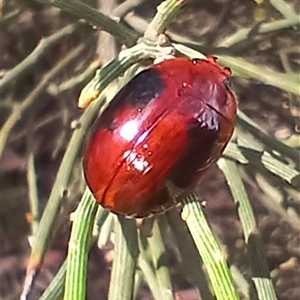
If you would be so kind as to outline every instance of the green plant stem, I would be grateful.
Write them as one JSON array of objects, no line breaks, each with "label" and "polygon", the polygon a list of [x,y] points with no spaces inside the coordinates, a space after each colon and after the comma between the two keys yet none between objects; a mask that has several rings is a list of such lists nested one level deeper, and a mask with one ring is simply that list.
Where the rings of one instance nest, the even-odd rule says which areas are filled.
[{"label": "green plant stem", "polygon": [[286,2],[287,1],[281,0],[269,0],[270,4],[278,11],[282,14],[283,17],[290,20],[299,17],[295,11],[291,6],[291,5]]},{"label": "green plant stem", "polygon": [[226,148],[225,153],[224,151],[224,156],[233,160],[237,161],[242,164],[250,164],[256,167],[263,167],[277,176],[283,179],[296,188],[297,188],[297,179],[300,175],[299,171],[284,163],[270,155],[267,151],[263,151],[252,149],[247,148],[242,146],[240,146],[234,143],[230,143]]},{"label": "green plant stem", "polygon": [[98,206],[94,198],[88,188],[86,190],[76,210],[72,215],[73,223],[71,234],[69,242],[67,259],[64,298],[64,300],[82,300],[86,299],[86,290],[88,253],[91,240],[94,221]]},{"label": "green plant stem", "polygon": [[92,104],[83,114],[79,121],[80,126],[74,132],[72,136],[63,158],[54,183],[48,202],[41,219],[36,233],[35,240],[29,260],[26,275],[22,297],[21,299],[26,299],[30,291],[33,281],[42,262],[43,257],[57,214],[63,198],[63,192],[67,189],[67,185],[74,161],[84,138],[88,127],[89,127],[95,115],[103,103],[101,100]]},{"label": "green plant stem", "polygon": [[27,176],[28,190],[30,207],[30,211],[32,219],[31,223],[32,231],[32,235],[34,236],[37,230],[39,219],[39,202],[37,184],[37,180],[36,171],[35,167],[34,156],[32,152],[30,152],[28,158]]},{"label": "green plant stem", "polygon": [[281,142],[270,136],[264,132],[262,130],[258,125],[249,118],[246,114],[239,110],[238,112],[237,125],[243,127],[241,128],[245,130],[248,132],[265,145],[269,147],[271,149],[277,151],[283,155],[284,156],[290,157],[292,159],[297,163],[299,162],[300,156],[300,152],[297,150],[288,146]]},{"label": "green plant stem", "polygon": [[80,28],[85,26],[80,22],[73,24],[69,25],[61,29],[52,35],[48,37],[41,39],[37,46],[25,59],[12,69],[6,73],[4,77],[0,81],[0,94],[4,93],[11,85],[13,82],[17,82],[21,78],[36,65],[43,56],[47,54],[49,49],[54,46],[62,40],[73,33]]},{"label": "green plant stem", "polygon": [[128,13],[124,18],[124,20],[126,23],[127,24],[137,32],[143,35],[147,29],[149,25],[149,22],[140,16],[136,14],[132,13]]},{"label": "green plant stem", "polygon": [[256,36],[258,34],[263,34],[281,30],[287,28],[288,28],[299,25],[300,23],[300,15],[297,15],[287,20],[279,20],[268,23],[263,23],[253,26],[255,27],[249,28],[242,28],[232,35],[226,37],[218,43],[218,47],[224,47],[228,48],[233,46],[247,39],[252,36]]},{"label": "green plant stem", "polygon": [[[260,81],[266,84],[268,84],[292,93],[299,96],[300,95],[300,91],[298,87],[299,83],[294,79],[292,80],[290,75],[267,70],[262,66],[257,66],[248,62],[242,58],[219,55],[220,62],[230,67],[235,73],[239,73],[240,76],[249,77]],[[185,45],[190,48],[201,52],[218,55],[222,47],[219,46],[226,42],[225,41],[221,41],[218,48],[214,47],[210,47],[203,45],[199,45],[188,39],[172,34],[171,36],[172,40]],[[256,32],[261,33],[266,33],[286,28],[292,27],[300,23],[300,19],[299,16],[290,20],[282,20],[260,25],[259,28]],[[232,45],[247,38],[251,30],[254,32],[253,28],[251,29],[242,29],[233,36],[226,38]]]},{"label": "green plant stem", "polygon": [[260,300],[276,300],[277,298],[270,276],[262,243],[252,208],[243,184],[238,167],[236,162],[222,158],[218,161],[218,165],[223,172],[229,186],[235,202],[238,208],[238,212],[241,222],[250,260],[250,264],[252,271],[252,277]]},{"label": "green plant stem", "polygon": [[[15,9],[10,12],[2,13],[0,21],[0,23],[2,26],[7,24],[8,23],[12,21],[15,21],[20,14],[22,10],[22,8],[19,4],[18,8]],[[1,7],[1,8],[3,12],[3,7]]]},{"label": "green plant stem", "polygon": [[134,279],[137,259],[138,255],[137,231],[136,227],[135,220],[126,219],[122,217],[118,217],[118,222],[115,222],[116,227],[115,242],[115,254],[112,268],[110,285],[109,290],[108,300],[131,300],[133,295],[134,287]]},{"label": "green plant stem", "polygon": [[0,132],[0,137],[1,141],[0,146],[0,157],[1,159],[9,134],[18,121],[19,121],[26,110],[31,107],[34,102],[49,83],[49,82],[61,72],[63,71],[65,67],[75,59],[84,48],[82,44],[72,51],[64,58],[50,71],[45,75],[41,81],[35,88],[24,100],[21,104],[16,104],[12,112],[7,119],[4,124]]},{"label": "green plant stem", "polygon": [[82,2],[75,0],[63,0],[65,1],[57,0],[35,0],[38,2],[45,4],[51,5],[59,8],[79,18],[84,20],[88,23],[101,29],[113,35],[117,39],[120,44],[124,44],[129,47],[133,46],[136,42],[138,38],[138,34],[132,30],[128,27],[117,22],[111,18],[103,14],[99,11]]},{"label": "green plant stem", "polygon": [[193,49],[182,44],[172,43],[172,45],[180,55],[183,55],[192,58],[207,59],[207,57],[203,54],[200,52]]},{"label": "green plant stem", "polygon": [[143,283],[143,280],[144,278],[141,270],[137,269],[139,270],[136,270],[135,276],[134,287],[133,298],[131,299],[137,299],[137,296],[140,289]]},{"label": "green plant stem", "polygon": [[[21,299],[26,299],[38,270],[41,264],[42,260],[58,210],[60,206],[63,192],[66,188],[73,163],[80,146],[83,138],[96,113],[103,104],[101,101],[94,101],[86,110],[81,118],[79,123],[81,127],[76,129],[70,141],[57,174],[49,199],[37,231],[36,242],[33,247],[31,255],[28,263],[23,291]],[[97,96],[91,98],[94,100],[98,99],[100,93],[105,87],[109,83],[119,75],[123,73],[132,65],[143,58],[156,57],[156,55],[164,55],[170,52],[171,47],[167,48],[157,47],[159,46],[144,45],[138,54],[138,60],[133,60],[126,56],[126,53],[131,56],[130,49],[125,50],[120,53],[117,59],[110,64],[99,71],[99,77],[97,82],[98,86],[97,86],[101,91],[96,90]],[[71,1],[53,1],[56,3],[66,3],[71,4]],[[106,84],[101,84],[102,79]],[[81,95],[85,94],[84,90]]]},{"label": "green plant stem", "polygon": [[50,85],[47,90],[50,94],[55,95],[57,95],[61,93],[72,89],[75,87],[77,87],[85,85],[94,77],[96,70],[100,68],[100,61],[94,61],[84,72],[69,79],[58,84],[59,85],[53,85],[55,86]]},{"label": "green plant stem", "polygon": [[162,297],[166,300],[174,300],[172,285],[169,270],[167,263],[167,259],[166,255],[167,255],[166,249],[163,241],[160,228],[156,219],[153,224],[152,231],[152,236],[148,237],[149,250],[151,254],[156,277],[158,282]]},{"label": "green plant stem", "polygon": [[61,266],[59,270],[56,274],[47,288],[39,299],[40,300],[57,300],[62,299],[64,291],[64,287],[66,275],[67,261],[65,260],[63,264]]},{"label": "green plant stem", "polygon": [[164,32],[167,26],[174,17],[175,15],[180,9],[185,2],[185,0],[166,0],[161,3],[157,8],[157,13],[149,25],[144,35],[145,38],[150,41],[155,42],[157,41],[158,36]]},{"label": "green plant stem", "polygon": [[[300,218],[293,208],[289,207],[285,207],[284,203],[284,199],[289,198],[282,190],[281,186],[274,186],[268,182],[268,178],[265,173],[257,173],[255,174],[255,178],[261,192],[258,193],[257,197],[262,205],[270,211],[276,214],[284,221],[297,231],[300,231]],[[299,181],[300,175],[298,178],[298,188],[299,186]]]},{"label": "green plant stem", "polygon": [[166,213],[166,217],[172,231],[182,258],[184,267],[188,270],[188,277],[193,286],[198,289],[198,290],[201,295],[201,299],[209,300],[213,300],[214,298],[209,288],[205,273],[203,272],[202,267],[203,263],[201,258],[191,236],[188,231],[186,224],[180,217],[176,209],[172,209]]},{"label": "green plant stem", "polygon": [[194,192],[189,195],[184,202],[182,217],[186,222],[190,232],[197,247],[199,253],[202,258],[208,274],[210,282],[213,288],[215,295],[218,300],[235,300],[240,299],[235,289],[235,286],[225,258],[225,253],[223,253],[221,248],[213,234],[207,221],[200,204],[197,194]]},{"label": "green plant stem", "polygon": [[[298,77],[293,74],[289,74],[277,72],[270,70],[266,69],[266,67],[262,65],[256,65],[247,61],[241,57],[233,57],[228,55],[224,55],[224,48],[211,47],[203,45],[199,45],[190,40],[186,38],[182,38],[177,35],[172,40],[176,39],[176,42],[179,42],[183,44],[183,46],[190,48],[197,52],[193,52],[195,57],[198,51],[200,58],[203,54],[202,53],[213,55],[217,55],[220,63],[225,66],[230,67],[233,72],[233,76],[238,76],[246,78],[251,78],[259,81],[264,84],[273,86],[296,95],[300,96],[299,82]],[[178,43],[173,43],[174,48],[179,51],[184,51],[188,54],[187,48],[178,45]],[[294,99],[300,103],[300,97]]]},{"label": "green plant stem", "polygon": [[[168,35],[173,43],[176,45],[182,45],[195,50],[209,54],[221,54],[225,52],[227,53],[229,48],[249,38],[250,35],[256,35],[269,33],[280,30],[296,26],[300,24],[299,15],[296,14],[294,18],[289,18],[289,20],[278,20],[267,23],[263,23],[255,26],[251,28],[243,28],[239,30],[234,34],[224,38],[218,43],[217,47],[213,47],[208,45],[202,45],[193,41],[187,37],[183,37],[175,32],[168,30]],[[143,19],[135,15],[131,15],[125,17],[126,22],[134,29],[141,34],[147,30],[149,24]]]},{"label": "green plant stem", "polygon": [[85,107],[98,98],[103,89],[114,79],[118,76],[122,74],[130,67],[139,61],[151,58],[154,58],[161,55],[166,55],[173,52],[173,47],[159,47],[154,44],[150,44],[140,43],[129,49],[124,50],[111,62],[101,69],[97,71],[94,77],[83,89],[80,95],[79,100],[79,107]]},{"label": "green plant stem", "polygon": [[[35,133],[44,127],[52,123],[53,122],[55,122],[63,117],[64,113],[64,112],[61,111],[54,115],[50,115],[41,120],[36,122],[34,128],[32,128],[32,134]],[[27,136],[28,133],[26,127],[25,127],[21,129],[16,133],[14,133],[14,135],[10,137],[10,142],[13,143],[14,143],[22,139]]]},{"label": "green plant stem", "polygon": [[[64,286],[65,282],[67,265],[67,261],[65,260],[63,264],[61,266],[59,270],[47,288],[39,299],[40,300],[57,300],[62,299],[64,290]],[[94,224],[94,227],[96,227],[97,234],[99,234],[99,231],[102,226],[105,222],[109,213],[108,212],[108,211],[99,206],[98,207],[98,211],[95,218],[96,224]],[[92,240],[90,244],[90,247],[95,243],[96,239],[96,234],[93,234],[94,238]]]},{"label": "green plant stem", "polygon": [[138,239],[139,245],[140,253],[138,261],[138,264],[145,278],[145,280],[149,286],[150,289],[154,298],[154,299],[159,300],[163,299],[161,291],[159,282],[158,281],[155,273],[155,269],[152,263],[152,259],[151,254],[149,250],[149,246],[147,238],[142,234],[140,230],[139,231]]},{"label": "green plant stem", "polygon": [[7,140],[11,131],[16,124],[20,119],[26,110],[30,108],[34,102],[49,83],[49,81],[56,77],[57,75],[65,69],[67,65],[71,63],[81,53],[85,46],[80,45],[72,51],[56,65],[43,77],[41,81],[23,101],[21,104],[16,104],[12,112],[7,119],[4,124],[0,132],[0,159],[1,159]]},{"label": "green plant stem", "polygon": [[137,7],[141,4],[147,0],[127,0],[123,2],[115,8],[113,9],[112,13],[113,17],[119,18],[123,18],[128,13]]},{"label": "green plant stem", "polygon": [[299,82],[297,80],[293,80],[289,74],[281,73],[269,70],[264,66],[251,63],[244,59],[240,57],[235,57],[223,55],[218,56],[219,61],[222,65],[230,67],[233,71],[235,76],[239,76],[247,78],[252,78],[257,80],[267,85],[270,85],[283,90],[294,94],[300,96]]},{"label": "green plant stem", "polygon": [[114,224],[116,219],[114,214],[109,213],[105,222],[102,227],[100,232],[99,232],[97,241],[97,245],[99,248],[103,248],[111,239],[111,236],[113,232]]},{"label": "green plant stem", "polygon": [[[45,250],[53,227],[54,221],[62,201],[63,192],[67,189],[67,185],[74,161],[87,131],[97,113],[101,106],[103,109],[103,101],[99,100],[89,105],[81,117],[79,121],[80,126],[75,129],[65,153],[58,171],[48,202],[41,219],[36,235],[36,241],[33,246],[32,252],[28,263],[22,299],[26,299],[37,271],[40,267]],[[98,72],[97,83],[96,87],[102,90],[115,78],[122,73],[124,73],[127,68],[136,62],[136,59],[142,59],[144,51],[141,44],[137,55],[133,58],[126,56],[131,54],[130,49],[125,50],[120,53],[116,60],[109,64]],[[147,46],[147,48],[154,56],[165,49]],[[91,81],[92,88],[94,87],[93,80]]]},{"label": "green plant stem", "polygon": [[235,282],[237,286],[237,289],[242,299],[251,299],[251,296],[249,295],[255,295],[255,289],[251,283],[245,278],[242,272],[236,265],[232,264],[230,266],[230,270]]}]

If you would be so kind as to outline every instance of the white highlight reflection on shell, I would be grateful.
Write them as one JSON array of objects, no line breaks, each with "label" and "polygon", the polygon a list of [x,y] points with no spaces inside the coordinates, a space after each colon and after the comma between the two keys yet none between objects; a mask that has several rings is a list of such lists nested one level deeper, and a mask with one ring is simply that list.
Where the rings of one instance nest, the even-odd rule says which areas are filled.
[{"label": "white highlight reflection on shell", "polygon": [[126,161],[127,165],[127,169],[131,170],[130,169],[130,165],[134,167],[137,171],[143,174],[145,174],[149,172],[152,168],[151,164],[147,161],[143,155],[139,155],[136,151],[128,150],[124,152],[123,157]]},{"label": "white highlight reflection on shell", "polygon": [[134,138],[138,133],[139,128],[138,127],[138,122],[135,120],[130,120],[123,125],[120,130],[120,136],[126,140],[127,141],[132,141]]}]

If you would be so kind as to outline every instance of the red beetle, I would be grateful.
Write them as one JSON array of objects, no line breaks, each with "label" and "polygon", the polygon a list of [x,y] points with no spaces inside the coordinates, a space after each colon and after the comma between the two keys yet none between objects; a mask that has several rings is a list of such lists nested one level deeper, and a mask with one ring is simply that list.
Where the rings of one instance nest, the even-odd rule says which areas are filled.
[{"label": "red beetle", "polygon": [[227,68],[223,68],[217,63],[215,58],[210,57],[206,60],[200,59],[176,58],[163,61],[141,72],[120,90],[100,117],[95,121],[85,147],[83,163],[85,177],[88,185],[99,204],[115,213],[135,217],[146,217],[163,211],[175,205],[179,198],[170,197],[169,186],[179,188],[182,194],[196,186],[210,165],[218,160],[233,133],[237,107],[236,98],[229,88],[228,80],[232,72]]}]

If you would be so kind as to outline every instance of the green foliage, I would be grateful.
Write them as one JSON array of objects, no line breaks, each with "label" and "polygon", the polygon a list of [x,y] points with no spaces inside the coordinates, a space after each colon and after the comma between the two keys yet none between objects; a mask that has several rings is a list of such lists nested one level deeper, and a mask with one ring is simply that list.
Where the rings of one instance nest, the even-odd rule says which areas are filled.
[{"label": "green foliage", "polygon": [[[98,206],[87,188],[72,218],[72,226],[67,259],[40,299],[84,300],[86,296],[87,266],[89,249],[103,231],[108,239],[113,241],[115,252],[111,275],[108,299],[130,300],[136,293],[142,279],[147,283],[155,299],[175,299],[169,268],[164,258],[166,251],[163,235],[165,228],[171,228],[177,242],[181,257],[191,278],[190,282],[196,288],[203,299],[211,300],[215,297],[219,300],[240,299],[243,289],[237,276],[232,273],[226,259],[226,253],[210,226],[197,194],[192,192],[183,203],[182,219],[176,209],[167,212],[165,216],[157,220],[147,221],[141,226],[137,227],[135,221],[113,216],[107,218],[108,213]],[[38,225],[34,223],[33,233],[35,238],[28,266],[22,299],[26,299],[42,262],[55,222],[63,201],[63,192],[67,187],[74,162],[81,148],[83,139],[95,116],[105,108],[109,99],[107,87],[113,80],[125,73],[128,78],[134,74],[139,63],[162,56],[175,53],[195,57],[202,57],[205,47],[184,38],[170,35],[172,40],[167,46],[159,44],[160,37],[185,1],[166,0],[160,6],[156,15],[141,39],[137,42],[139,34],[125,25],[117,22],[96,10],[80,2],[74,1],[56,1],[36,0],[39,2],[53,5],[111,33],[121,43],[130,47],[120,52],[114,60],[97,71],[95,76],[82,91],[80,99],[84,106],[89,105],[80,118],[78,126],[71,137],[60,166],[46,207]],[[223,172],[238,210],[252,270],[252,277],[258,299],[276,299],[276,295],[269,272],[257,223],[242,180],[241,167],[249,165],[254,168],[270,172],[294,188],[298,187],[296,180],[300,175],[297,166],[300,152],[263,133],[257,125],[243,113],[239,111],[237,142],[232,142],[218,163],[219,167]],[[242,78],[251,78],[299,96],[299,83],[296,76],[270,71],[261,66],[227,53],[218,55],[221,63],[231,68],[235,77]],[[298,25],[300,19],[291,8],[280,1],[271,1],[286,19],[259,25],[254,33],[252,28],[244,28],[223,39],[217,47],[229,48],[247,38],[251,34],[264,34]],[[73,55],[56,66],[42,82],[18,108],[6,122],[1,130],[2,145],[1,156],[10,132],[28,106],[32,104],[47,82],[71,61],[82,49],[76,48]],[[30,55],[2,79],[1,94],[9,88],[10,80],[15,80],[30,68],[34,55]],[[34,162],[32,156],[30,162],[31,197],[32,213],[37,216],[37,193],[35,189]],[[55,43],[67,34],[84,25],[79,23],[67,27],[46,40],[47,45]],[[152,236],[145,234],[147,225],[151,230]],[[208,47],[210,53],[218,52],[216,48]],[[42,55],[38,47],[32,54]],[[243,296],[250,297],[250,287]],[[242,142],[246,140],[251,143],[251,147]],[[112,222],[110,226],[105,227],[106,222]],[[291,159],[288,165],[285,158]]]}]

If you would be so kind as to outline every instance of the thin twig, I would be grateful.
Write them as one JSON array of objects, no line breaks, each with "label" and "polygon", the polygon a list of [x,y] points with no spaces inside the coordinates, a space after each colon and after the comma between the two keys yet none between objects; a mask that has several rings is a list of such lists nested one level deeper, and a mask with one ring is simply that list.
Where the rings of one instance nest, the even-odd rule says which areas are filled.
[{"label": "thin twig", "polygon": [[117,22],[111,18],[105,15],[99,11],[82,2],[75,0],[63,0],[65,1],[57,0],[36,0],[36,1],[44,4],[48,4],[59,8],[81,19],[83,19],[88,23],[92,25],[113,35],[117,39],[120,44],[124,44],[129,47],[133,46],[137,40],[138,36],[136,32],[132,30],[128,27]]},{"label": "thin twig", "polygon": [[164,32],[166,28],[166,27],[183,5],[185,2],[185,0],[166,0],[161,3],[157,8],[157,13],[149,25],[149,26],[145,32],[144,37],[145,38],[150,41],[157,41],[158,36]]},{"label": "thin twig", "polygon": [[[118,217],[118,221],[115,224],[115,254],[111,274],[108,297],[109,300],[117,300],[132,299],[134,288],[133,289],[134,282],[134,278],[139,250],[138,252],[137,231],[136,224],[134,220],[127,219],[122,217]],[[120,284],[122,281],[122,287],[120,290]]]},{"label": "thin twig", "polygon": [[66,263],[66,272],[64,298],[66,300],[82,300],[86,299],[86,289],[87,283],[86,279],[87,271],[87,264],[89,248],[92,238],[92,231],[98,205],[93,196],[88,188],[86,188],[85,192],[76,210],[72,215],[73,222],[71,234],[68,247],[68,253]]},{"label": "thin twig", "polygon": [[141,34],[145,34],[143,33],[147,30],[149,23],[148,21],[143,18],[132,12],[129,12],[124,18],[125,22],[137,32]]},{"label": "thin twig", "polygon": [[[273,156],[268,152],[262,149],[253,149],[240,146],[234,143],[230,143],[227,147],[224,153],[225,157],[235,160],[242,164],[251,164],[252,167],[257,167],[258,169],[267,170],[277,176],[281,178],[292,186],[297,188],[298,184],[297,179],[300,175],[299,171],[292,167],[286,164]],[[248,139],[247,142],[253,145],[254,140]]]},{"label": "thin twig", "polygon": [[[282,0],[269,0],[270,4],[278,11],[282,14],[283,17],[287,19],[291,19],[299,17],[295,11],[286,1]],[[299,3],[298,4],[299,6]]]},{"label": "thin twig", "polygon": [[259,230],[258,230],[254,214],[249,200],[246,191],[236,162],[222,158],[218,162],[219,167],[223,172],[231,191],[234,201],[237,205],[238,211],[242,226],[249,257],[251,269],[252,269],[252,279],[255,285],[260,300],[268,299],[273,300],[277,299],[273,284],[270,276]]},{"label": "thin twig", "polygon": [[210,289],[206,275],[202,269],[203,263],[201,256],[198,255],[198,251],[185,223],[180,217],[176,208],[166,212],[166,218],[169,224],[174,236],[178,249],[180,253],[186,269],[190,276],[188,276],[191,284],[196,288],[198,288],[201,299],[209,300],[213,300],[214,298]]},{"label": "thin twig", "polygon": [[213,234],[201,206],[198,195],[194,192],[193,192],[184,200],[183,205],[182,218],[185,220],[198,250],[199,254],[203,260],[212,286],[216,297],[218,300],[222,300],[226,299],[231,300],[238,300],[240,298],[236,291],[232,276],[230,272],[225,258],[225,254],[222,250],[217,240]]},{"label": "thin twig", "polygon": [[28,166],[27,177],[28,189],[30,208],[30,216],[31,220],[30,221],[32,229],[32,235],[34,236],[36,232],[39,220],[39,202],[37,186],[37,178],[36,174],[34,156],[32,152],[31,152],[28,157]]},{"label": "thin twig", "polygon": [[138,263],[139,267],[143,273],[143,275],[151,291],[154,298],[155,299],[164,299],[162,292],[160,288],[160,284],[156,275],[151,256],[149,252],[149,246],[148,241],[145,235],[142,234],[141,230],[139,230],[138,233],[138,239],[140,255],[139,256]]},{"label": "thin twig", "polygon": [[59,169],[46,207],[39,224],[35,238],[37,242],[33,244],[31,255],[28,263],[23,291],[21,296],[21,300],[27,300],[33,283],[43,259],[44,252],[52,230],[57,213],[61,203],[63,192],[65,191],[75,158],[78,152],[87,129],[90,125],[93,119],[95,114],[99,109],[102,104],[102,101],[98,101],[89,107],[82,116],[79,121],[80,127],[75,130],[64,155]]},{"label": "thin twig", "polygon": [[[36,235],[36,242],[33,247],[31,255],[28,263],[23,293],[21,299],[27,299],[31,289],[33,282],[42,262],[45,250],[47,246],[57,213],[61,204],[63,192],[66,190],[69,178],[75,158],[82,143],[82,141],[91,123],[95,116],[99,111],[100,107],[104,107],[104,101],[105,97],[100,95],[100,97],[90,105],[87,108],[79,121],[81,127],[76,129],[70,140],[59,169],[46,207],[42,216]],[[99,71],[99,78],[95,84],[92,79],[92,83],[87,87],[93,89],[96,83],[96,89],[101,91],[115,78],[126,71],[130,66],[146,57],[154,57],[162,53],[166,49],[160,47],[148,46],[140,44],[131,49],[127,49],[121,52],[118,58]]]},{"label": "thin twig", "polygon": [[266,133],[254,122],[244,113],[242,111],[238,111],[238,113],[237,124],[252,135],[261,142],[269,147],[269,148],[279,152],[283,155],[289,157],[294,160],[297,164],[299,164],[300,152],[297,150],[290,147],[270,136]]},{"label": "thin twig", "polygon": [[170,274],[168,263],[168,258],[166,254],[167,253],[166,249],[161,232],[161,224],[158,224],[157,219],[153,223],[152,232],[152,236],[147,238],[149,247],[149,251],[151,254],[152,259],[152,263],[154,267],[156,277],[159,284],[159,288],[165,300],[174,300],[173,289]]},{"label": "thin twig", "polygon": [[[228,48],[249,38],[249,36],[256,36],[296,26],[300,24],[300,16],[296,14],[296,16],[287,20],[278,20],[267,23],[263,23],[250,28],[243,28],[239,30],[235,33],[221,40],[216,47],[205,45],[201,45],[195,42],[172,31],[168,31],[168,35],[170,36],[171,40],[175,42],[184,44],[192,48],[197,49],[206,49],[205,53],[206,52],[210,54],[220,52],[224,52],[226,47]],[[147,30],[149,23],[142,18],[133,14],[129,14],[125,17],[125,21],[140,34]]]},{"label": "thin twig", "polygon": [[[300,232],[300,217],[297,213],[295,214],[290,214],[290,209],[285,206],[284,200],[285,196],[282,191],[281,186],[273,185],[273,182],[268,182],[268,178],[265,173],[261,172],[255,174],[255,179],[254,183],[256,187],[258,186],[260,190],[256,196],[260,201],[262,205],[266,207],[269,211],[273,212],[279,216],[284,221],[290,224],[290,226],[296,230],[296,231]],[[298,184],[295,189],[299,189],[299,179]],[[249,178],[246,179],[250,180]]]},{"label": "thin twig", "polygon": [[117,7],[112,11],[112,16],[114,17],[121,18],[125,16],[128,12],[132,11],[133,8],[137,7],[144,2],[146,1],[144,0],[126,0]]},{"label": "thin twig", "polygon": [[[5,23],[8,23],[14,19],[19,15],[21,11],[20,7],[18,7],[18,8],[10,12],[4,16],[1,13],[1,18],[0,20],[1,26],[5,25]],[[1,7],[0,7],[1,10],[3,8]]]},{"label": "thin twig", "polygon": [[11,70],[6,73],[4,77],[0,81],[0,94],[4,93],[10,86],[14,82],[15,82],[24,76],[29,70],[33,68],[38,61],[45,55],[47,54],[49,49],[54,46],[63,39],[67,36],[72,34],[79,28],[84,25],[81,23],[76,23],[67,26],[61,29],[57,32],[50,36],[45,38],[42,38],[35,49],[21,62],[15,67]]},{"label": "thin twig", "polygon": [[[300,96],[299,84],[296,75],[282,73],[269,70],[263,65],[255,65],[240,57],[232,57],[228,55],[222,55],[229,52],[226,47],[215,47],[198,44],[188,38],[184,37],[172,32],[167,33],[172,40],[174,48],[180,52],[185,48],[185,52],[194,53],[193,57],[203,57],[202,53],[212,55],[218,55],[219,61],[222,64],[231,68],[234,76],[238,75],[242,77],[252,78],[261,82],[267,85],[270,85],[291,93],[297,96]],[[300,24],[300,18],[292,21],[281,20],[266,24],[265,29],[272,31],[280,29],[275,26],[293,26],[295,23]],[[143,24],[136,29],[142,28],[141,32],[147,24],[137,17],[132,15],[125,18],[132,26],[132,19],[136,22],[140,21]],[[295,97],[295,98],[299,103],[299,98]],[[200,53],[197,55],[196,50]]]},{"label": "thin twig", "polygon": [[63,92],[65,92],[74,88],[80,85],[82,85],[81,86],[86,84],[92,79],[95,74],[96,70],[100,68],[101,66],[100,61],[94,61],[85,71],[60,83],[58,85],[52,84],[47,88],[47,92],[52,95],[57,95]]},{"label": "thin twig", "polygon": [[257,36],[255,35],[269,33],[274,31],[278,31],[283,29],[292,27],[300,24],[300,16],[296,14],[296,16],[290,19],[286,20],[279,20],[268,23],[263,23],[250,28],[242,28],[232,35],[226,37],[218,43],[218,47],[226,47],[228,48],[247,39],[252,36]]},{"label": "thin twig", "polygon": [[[181,53],[184,48],[184,52],[191,52],[190,49],[194,50],[194,58],[198,51],[200,57],[204,55],[201,52],[212,55],[213,54],[218,55],[219,62],[223,65],[231,68],[234,76],[238,76],[246,78],[252,78],[261,82],[267,85],[270,85],[283,90],[294,94],[300,96],[299,81],[297,77],[292,74],[288,74],[274,71],[268,69],[262,65],[256,65],[247,61],[247,60],[241,57],[236,57],[221,54],[220,49],[211,47],[207,47],[202,45],[198,45],[191,41],[185,38],[179,38],[180,42],[184,45],[173,43],[172,44],[175,49]],[[300,97],[294,97],[300,104]],[[221,49],[224,51],[224,48]]]},{"label": "thin twig", "polygon": [[105,87],[111,82],[112,78],[112,73],[115,77],[113,79],[120,75],[130,67],[136,63],[146,59],[153,58],[170,54],[174,51],[172,47],[164,47],[156,46],[156,44],[143,43],[139,43],[133,47],[125,50],[121,51],[117,57],[103,68],[97,71],[94,77],[82,90],[79,97],[78,104],[79,107],[84,108],[97,99]]},{"label": "thin twig", "polygon": [[[66,277],[67,265],[67,259],[66,259],[53,279],[39,299],[40,300],[58,300],[63,298],[64,286]],[[105,223],[108,215],[108,211],[99,206],[98,205],[98,209],[95,220],[92,239],[89,245],[89,249],[90,248],[95,244],[97,237],[95,236],[99,235],[99,231],[102,232],[102,227]],[[81,200],[82,201],[83,201],[85,196],[84,194]]]},{"label": "thin twig", "polygon": [[[34,133],[53,122],[53,123],[59,121],[63,114],[63,112],[59,112],[56,114],[52,114],[48,116],[46,116],[43,119],[36,122],[34,128],[32,128],[33,132]],[[22,128],[19,132],[10,137],[10,144],[13,143],[18,142],[27,135],[27,130],[26,128]]]},{"label": "thin twig", "polygon": [[[112,35],[105,31],[101,31],[98,36],[98,43],[97,47],[96,54],[101,63],[105,65],[106,64],[113,60],[116,56],[120,49],[117,49],[116,45],[116,41],[114,37]],[[111,15],[112,11],[116,6],[116,0],[109,0],[111,1],[103,0],[98,0],[98,5],[101,10],[102,13],[108,16]]]},{"label": "thin twig", "polygon": [[5,122],[0,133],[0,141],[1,139],[0,148],[0,158],[2,157],[3,151],[7,140],[10,133],[12,129],[16,124],[22,116],[24,114],[25,110],[32,106],[34,102],[40,94],[46,87],[52,79],[58,75],[61,71],[65,69],[66,66],[76,58],[77,58],[80,53],[84,49],[84,45],[80,45],[72,51],[62,60],[50,71],[44,77],[41,81],[33,90],[21,104],[15,106],[12,113]]},{"label": "thin twig", "polygon": [[[225,66],[229,67],[234,71],[234,75],[238,75],[245,78],[252,78],[257,80],[267,85],[270,85],[288,92],[290,92],[300,97],[299,81],[289,74],[274,71],[269,69],[264,66],[248,62],[246,59],[240,57],[236,57],[224,55],[219,55],[219,62]],[[300,102],[300,98],[295,98],[298,99],[299,104]]]}]

